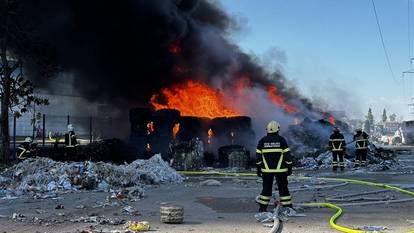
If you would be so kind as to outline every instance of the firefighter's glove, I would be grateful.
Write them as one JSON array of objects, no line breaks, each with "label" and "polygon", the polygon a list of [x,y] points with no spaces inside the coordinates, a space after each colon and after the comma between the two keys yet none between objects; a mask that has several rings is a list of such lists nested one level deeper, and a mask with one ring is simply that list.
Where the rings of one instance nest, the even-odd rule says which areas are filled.
[{"label": "firefighter's glove", "polygon": [[256,173],[258,177],[262,177],[262,173],[261,168],[257,168],[257,172]]}]

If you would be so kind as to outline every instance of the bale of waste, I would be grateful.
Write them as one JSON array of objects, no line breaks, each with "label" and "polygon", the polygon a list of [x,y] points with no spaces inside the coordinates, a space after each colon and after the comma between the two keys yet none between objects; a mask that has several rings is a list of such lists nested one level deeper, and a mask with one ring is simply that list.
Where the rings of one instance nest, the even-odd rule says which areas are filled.
[{"label": "bale of waste", "polygon": [[161,206],[160,209],[160,221],[163,223],[169,223],[178,224],[183,222],[184,220],[184,208],[180,206]]},{"label": "bale of waste", "polygon": [[199,138],[195,138],[189,141],[175,141],[170,144],[169,152],[169,156],[171,159],[171,164],[175,169],[182,170],[196,170],[200,169],[203,165],[203,157],[204,151],[203,142]]},{"label": "bale of waste", "polygon": [[239,145],[227,145],[229,146],[224,146],[219,148],[219,158],[220,166],[224,167],[239,168],[243,168],[243,169],[248,167],[248,165],[250,157],[249,151],[243,146]]},{"label": "bale of waste", "polygon": [[207,140],[207,133],[208,129],[207,125],[209,121],[209,119],[187,116],[185,116],[180,118],[179,122],[180,124],[180,128],[177,137],[178,140],[183,141],[189,141],[193,139],[194,138],[199,138],[205,141]]}]

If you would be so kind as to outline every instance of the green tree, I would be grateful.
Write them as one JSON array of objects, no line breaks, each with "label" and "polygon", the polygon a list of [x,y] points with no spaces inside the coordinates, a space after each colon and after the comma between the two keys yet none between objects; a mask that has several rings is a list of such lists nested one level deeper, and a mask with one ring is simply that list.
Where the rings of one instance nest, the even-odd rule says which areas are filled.
[{"label": "green tree", "polygon": [[30,30],[30,26],[22,22],[21,18],[25,16],[18,14],[23,1],[19,0],[1,0],[0,4],[0,95],[1,101],[0,105],[1,109],[0,116],[0,158],[5,163],[9,163],[10,153],[9,116],[11,114],[18,117],[23,113],[28,111],[30,106],[37,105],[48,104],[48,100],[34,95],[34,84],[24,76],[24,64],[29,61],[33,64],[43,64],[40,72],[46,74],[53,71],[54,66],[45,60],[41,61],[43,53],[45,57],[47,51],[42,49],[43,46],[36,42],[34,35]]},{"label": "green tree", "polygon": [[384,107],[382,117],[382,121],[385,123],[387,120],[388,119],[386,110]]},{"label": "green tree", "polygon": [[369,132],[367,133],[370,133],[372,128],[373,128],[374,124],[374,117],[372,113],[372,109],[370,108],[369,108],[366,118],[365,127],[366,129],[365,130]]}]

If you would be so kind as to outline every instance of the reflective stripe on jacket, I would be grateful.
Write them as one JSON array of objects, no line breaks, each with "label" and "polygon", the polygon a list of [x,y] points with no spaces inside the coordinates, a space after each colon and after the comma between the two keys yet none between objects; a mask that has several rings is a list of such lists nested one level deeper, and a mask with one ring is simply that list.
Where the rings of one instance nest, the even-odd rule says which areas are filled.
[{"label": "reflective stripe on jacket", "polygon": [[256,156],[257,160],[256,165],[260,168],[263,173],[279,173],[288,172],[289,167],[293,164],[290,155],[290,151],[285,139],[277,133],[270,133],[261,139],[258,144],[256,151]]},{"label": "reflective stripe on jacket", "polygon": [[345,142],[344,136],[340,133],[334,133],[330,136],[329,143],[329,147],[331,151],[343,151],[345,147],[346,143]]},{"label": "reflective stripe on jacket", "polygon": [[354,139],[356,143],[355,144],[357,150],[367,149],[369,141],[368,142],[369,135],[364,132],[354,135]]}]

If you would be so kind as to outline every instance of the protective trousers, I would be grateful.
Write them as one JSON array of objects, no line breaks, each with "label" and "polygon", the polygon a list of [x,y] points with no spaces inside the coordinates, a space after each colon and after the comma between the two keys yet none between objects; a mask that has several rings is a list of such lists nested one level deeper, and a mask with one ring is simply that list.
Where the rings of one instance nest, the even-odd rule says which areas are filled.
[{"label": "protective trousers", "polygon": [[[344,159],[344,152],[342,151],[334,151],[332,152],[333,160],[332,164],[333,166],[333,170],[337,170],[338,166],[338,165],[342,168],[346,167],[345,166]],[[339,164],[338,161],[338,157],[339,159]]]},{"label": "protective trousers", "polygon": [[292,198],[289,192],[288,187],[288,183],[287,174],[285,173],[263,173],[262,176],[263,184],[262,182],[263,188],[261,194],[258,201],[261,207],[265,209],[268,205],[272,196],[272,189],[274,177],[276,178],[280,199],[280,203],[285,207],[292,207]]},{"label": "protective trousers", "polygon": [[366,163],[367,157],[367,149],[357,149],[356,152],[355,166],[360,166],[358,165],[365,166],[366,166],[367,162]]}]

